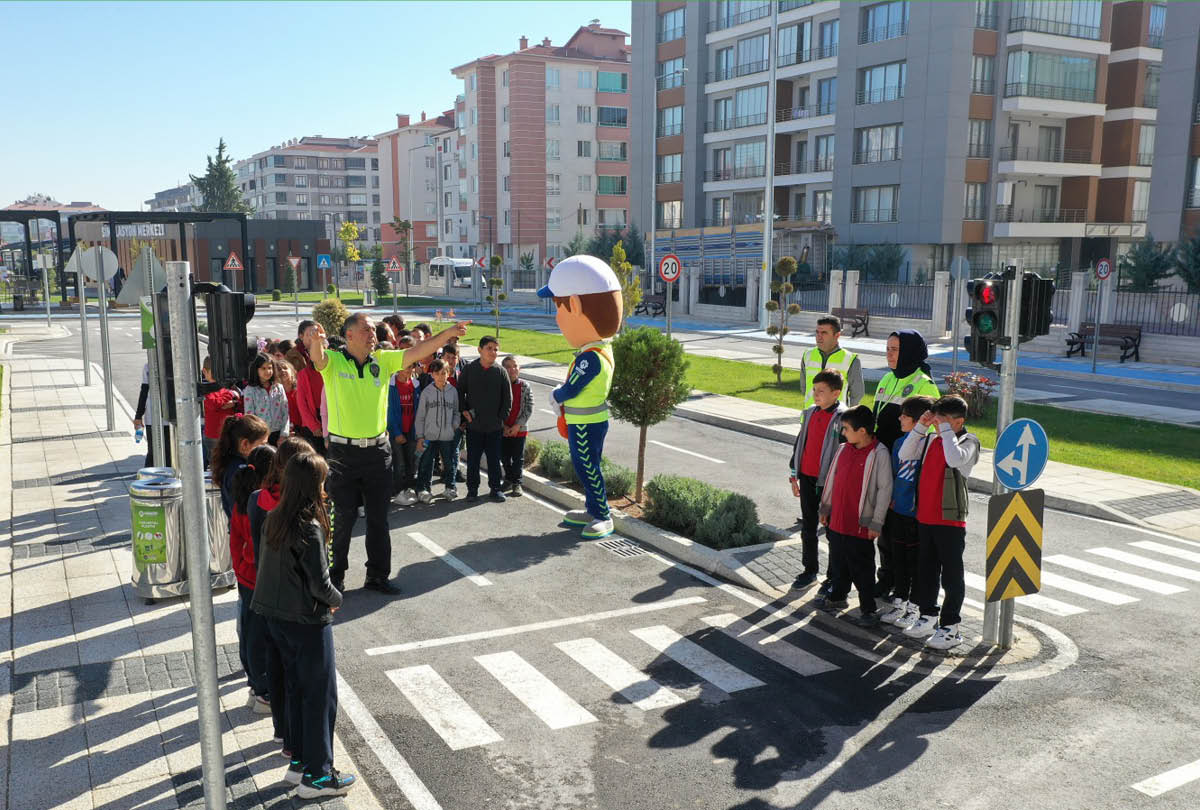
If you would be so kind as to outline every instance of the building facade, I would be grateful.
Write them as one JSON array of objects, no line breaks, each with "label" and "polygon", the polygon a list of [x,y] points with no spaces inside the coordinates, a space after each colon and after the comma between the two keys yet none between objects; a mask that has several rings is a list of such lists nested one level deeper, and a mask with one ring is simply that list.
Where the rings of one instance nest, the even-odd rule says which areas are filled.
[{"label": "building facade", "polygon": [[190,212],[199,210],[203,202],[203,197],[192,182],[169,189],[156,192],[152,198],[145,201],[146,209],[151,212]]},{"label": "building facade", "polygon": [[630,222],[630,147],[632,82],[627,33],[593,24],[579,28],[564,46],[554,46],[548,38],[532,46],[522,36],[518,50],[501,56],[489,55],[452,69],[464,83],[458,143],[443,168],[443,182],[452,182],[456,164],[460,187],[456,200],[450,188],[443,189],[442,237],[447,248],[472,246],[483,256],[495,251],[512,267],[523,254],[532,254],[535,264],[566,255],[568,243],[578,234],[589,236],[599,227],[623,227]]}]

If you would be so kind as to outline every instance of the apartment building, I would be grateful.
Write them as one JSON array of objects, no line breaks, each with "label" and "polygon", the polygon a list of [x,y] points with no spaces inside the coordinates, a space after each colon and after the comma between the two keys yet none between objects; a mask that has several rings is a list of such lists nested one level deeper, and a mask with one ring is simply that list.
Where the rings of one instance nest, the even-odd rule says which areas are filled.
[{"label": "apartment building", "polygon": [[566,254],[566,246],[579,232],[589,236],[598,227],[624,227],[629,221],[631,71],[627,33],[592,23],[578,29],[564,45],[554,46],[549,38],[533,46],[522,36],[517,50],[503,55],[489,55],[452,69],[452,74],[464,81],[464,91],[458,123],[460,138],[449,164],[458,167],[457,212],[452,189],[443,189],[442,238],[448,247],[467,245],[486,255],[492,250],[514,265],[522,254],[532,253],[537,264]]},{"label": "apartment building", "polygon": [[966,256],[977,273],[992,269],[1009,257],[1021,257],[1029,267],[1067,269],[1085,266],[1102,256],[1115,257],[1146,232],[1156,138],[1165,31],[1176,31],[1180,42],[1173,115],[1189,119],[1174,125],[1171,178],[1163,188],[1164,205],[1179,217],[1196,96],[1197,12],[1188,4],[1054,0],[938,2],[839,2],[832,0],[724,0],[711,3],[669,1],[633,5],[634,71],[647,78],[633,101],[637,109],[654,109],[654,117],[640,116],[635,138],[634,206],[645,216],[654,198],[658,229],[724,228],[761,222],[769,210],[777,231],[794,222],[831,224],[839,245],[897,243],[905,249],[904,278],[947,268],[954,256]]},{"label": "apartment building", "polygon": [[419,121],[411,121],[409,115],[397,114],[397,127],[376,136],[378,144],[383,256],[386,260],[396,255],[403,261],[408,250],[405,241],[391,226],[394,219],[412,221],[412,267],[408,269],[412,281],[418,281],[422,267],[439,254],[439,158],[443,140],[454,133],[454,109],[429,119],[422,112]]},{"label": "apartment building", "polygon": [[154,193],[152,198],[145,201],[146,209],[151,212],[190,212],[199,210],[203,202],[203,198],[194,184],[189,183]]},{"label": "apartment building", "polygon": [[1152,160],[1148,226],[1155,239],[1166,241],[1193,236],[1200,231],[1200,54],[1200,4],[1173,3],[1166,9],[1165,18],[1158,11],[1155,19],[1149,21],[1145,41],[1132,46],[1153,54],[1153,48],[1161,47],[1162,61],[1157,86],[1149,85],[1145,89],[1167,101],[1157,108],[1158,137],[1153,144],[1152,155],[1139,154],[1145,160]]},{"label": "apartment building", "polygon": [[256,219],[309,220],[323,222],[326,238],[333,240],[342,222],[355,221],[360,229],[360,250],[382,242],[382,217],[378,141],[366,137],[330,138],[318,135],[289,140],[234,163],[236,180],[244,198],[254,209]]}]

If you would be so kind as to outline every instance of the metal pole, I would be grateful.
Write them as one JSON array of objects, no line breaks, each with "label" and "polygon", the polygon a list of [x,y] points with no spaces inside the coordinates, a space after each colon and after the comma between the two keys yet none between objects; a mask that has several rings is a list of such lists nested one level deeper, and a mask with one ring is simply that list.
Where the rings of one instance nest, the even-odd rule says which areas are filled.
[{"label": "metal pole", "polygon": [[185,536],[189,601],[192,630],[193,658],[197,698],[204,793],[206,810],[226,810],[226,801],[216,660],[216,648],[210,573],[210,555],[207,532],[200,422],[201,408],[198,394],[199,372],[196,361],[197,349],[188,262],[168,262],[166,266],[169,321],[172,349],[180,457],[177,461],[184,492],[183,506],[184,523],[189,529]]},{"label": "metal pole", "polygon": [[[101,333],[102,365],[104,385],[107,431],[111,432],[115,430],[115,419],[113,393],[112,372],[106,298],[107,292],[104,278],[102,253],[104,249],[102,245],[97,244],[93,249],[94,253],[99,299],[99,310]],[[110,230],[115,230],[114,226],[110,224]]]},{"label": "metal pole", "polygon": [[666,282],[666,302],[665,306],[666,332],[668,338],[671,338],[672,330],[672,301],[675,282]]},{"label": "metal pole", "polygon": [[[1024,273],[1023,260],[1011,258],[1007,263],[1008,267],[1016,267],[1011,279],[1007,268],[1005,272],[1006,293],[1005,298],[1005,335],[1009,341],[1009,347],[1002,349],[1002,362],[997,414],[997,437],[1012,422],[1018,361],[1021,300]],[[984,643],[1008,649],[1012,647],[1013,627],[1013,599],[1007,599],[1000,602],[985,602],[984,629]],[[993,470],[993,496],[1003,494],[1008,491],[1001,483]]]},{"label": "metal pole", "polygon": [[[649,209],[650,231],[649,256],[643,260],[644,270],[649,277],[651,292],[654,288],[656,239],[656,234],[658,226],[656,213],[657,181],[657,103],[658,79],[654,79],[649,92],[650,105],[649,126],[649,143],[647,151],[650,164],[647,170],[651,204]],[[667,336],[670,337],[671,331],[669,284],[668,293],[666,322],[667,326]],[[656,51],[651,51],[653,61]]]},{"label": "metal pole", "polygon": [[1099,341],[1101,328],[1100,327],[1102,317],[1103,291],[1107,282],[1105,280],[1099,282],[1097,289],[1097,299],[1095,315],[1093,321],[1094,325],[1092,351],[1091,372],[1096,373],[1097,358]]},{"label": "metal pole", "polygon": [[962,304],[964,297],[965,286],[966,280],[970,273],[970,265],[968,260],[963,257],[957,257],[952,264],[952,289],[951,293],[953,297],[951,309],[952,317],[952,373],[957,373],[959,366],[959,353],[963,315]]},{"label": "metal pole", "polygon": [[148,370],[148,383],[153,396],[151,400],[151,421],[152,461],[154,466],[166,466],[166,432],[163,403],[164,389],[160,373],[161,334],[154,289],[152,271],[153,253],[148,246],[143,248],[142,259],[145,265],[144,279],[144,288],[150,299],[150,310],[153,320],[153,334],[156,346],[146,350]]},{"label": "metal pole", "polygon": [[[757,304],[759,329],[766,330],[769,326],[769,314],[764,305],[770,298],[774,204],[773,192],[776,112],[776,83],[777,49],[773,49],[768,45],[769,76],[767,88],[767,130],[765,156],[765,173],[763,215],[763,251]],[[770,42],[777,39],[779,3],[771,3],[772,15]]]},{"label": "metal pole", "polygon": [[40,219],[35,219],[34,223],[36,227],[37,239],[39,245],[38,250],[38,254],[42,268],[47,327],[51,327],[52,325],[50,301],[51,293],[49,278],[49,271],[45,264],[45,257],[42,250],[40,232]]},{"label": "metal pole", "polygon": [[86,288],[82,266],[82,261],[77,261],[77,292],[79,299],[83,371],[85,388],[91,386],[89,341],[87,331],[86,298]]}]

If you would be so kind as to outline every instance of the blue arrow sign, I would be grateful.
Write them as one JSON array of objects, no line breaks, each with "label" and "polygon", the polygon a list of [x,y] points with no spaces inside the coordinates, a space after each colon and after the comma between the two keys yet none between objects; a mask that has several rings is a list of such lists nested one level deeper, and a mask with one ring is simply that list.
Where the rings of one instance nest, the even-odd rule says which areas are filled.
[{"label": "blue arrow sign", "polygon": [[1013,421],[997,439],[994,457],[994,465],[997,478],[1002,485],[1011,490],[1019,490],[1030,486],[1041,476],[1047,462],[1049,447],[1047,435],[1040,424],[1030,419],[1024,418]]},{"label": "blue arrow sign", "polygon": [[318,269],[330,269],[332,265],[330,254],[317,254],[317,265]]}]

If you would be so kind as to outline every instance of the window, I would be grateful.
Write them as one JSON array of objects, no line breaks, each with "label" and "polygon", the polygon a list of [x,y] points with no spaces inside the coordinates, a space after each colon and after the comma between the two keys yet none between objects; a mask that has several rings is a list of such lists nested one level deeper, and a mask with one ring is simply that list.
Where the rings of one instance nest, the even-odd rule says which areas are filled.
[{"label": "window", "polygon": [[1156,137],[1156,125],[1150,124],[1142,123],[1140,127],[1138,148],[1137,155],[1137,165],[1142,166],[1152,166],[1154,149]]},{"label": "window", "polygon": [[602,106],[597,108],[597,117],[598,125],[604,127],[627,127],[627,122],[628,110],[623,107],[608,107]]},{"label": "window", "polygon": [[294,185],[297,187],[307,187],[309,184],[307,175],[300,174],[298,175],[294,175]]},{"label": "window", "polygon": [[656,156],[656,183],[661,184],[682,182],[682,154],[677,154],[660,155]]},{"label": "window", "polygon": [[478,193],[478,175],[472,175],[470,179],[470,193]]},{"label": "window", "polygon": [[730,224],[729,220],[730,214],[730,199],[727,197],[712,198],[712,218],[709,224],[716,226],[726,225]]},{"label": "window", "polygon": [[747,126],[767,123],[767,85],[760,85],[755,87],[739,89],[735,96],[735,126]]},{"label": "window", "polygon": [[591,158],[592,153],[592,145],[591,141],[577,141],[577,157]]},{"label": "window", "polygon": [[713,117],[712,122],[709,128],[712,131],[722,131],[730,129],[736,126],[734,119],[734,99],[728,97],[724,98],[713,99]]},{"label": "window", "polygon": [[818,97],[816,115],[829,115],[834,113],[836,109],[837,81],[837,76],[817,80]]},{"label": "window", "polygon": [[275,192],[275,203],[281,205],[287,205],[287,192]]},{"label": "window", "polygon": [[835,145],[834,134],[829,134],[814,137],[814,171],[831,171],[833,168],[835,153],[834,149]]},{"label": "window", "polygon": [[1101,0],[1065,0],[1050,2],[1039,0],[1017,0],[1012,5],[1009,21],[1009,32],[1029,31],[1095,40],[1099,40],[1101,35],[1100,27],[1102,8]]},{"label": "window", "polygon": [[680,57],[659,62],[656,69],[657,89],[662,90],[683,86],[684,82],[684,59]]},{"label": "window", "polygon": [[1133,198],[1131,209],[1131,222],[1145,222],[1147,218],[1150,185],[1150,181],[1138,180],[1134,182]]},{"label": "window", "polygon": [[624,93],[628,92],[628,73],[620,72],[614,72],[598,71],[597,76],[597,92]]},{"label": "window", "polygon": [[328,194],[320,194],[319,197],[319,205],[324,206],[329,206],[330,198]]},{"label": "window", "polygon": [[1159,104],[1159,92],[1161,68],[1161,64],[1151,63],[1146,66],[1146,72],[1143,97],[1141,106],[1148,108],[1157,108]]},{"label": "window", "polygon": [[869,6],[861,10],[860,43],[870,43],[898,37],[906,34],[909,17],[909,5],[907,0],[894,0]]},{"label": "window", "polygon": [[681,38],[684,34],[684,8],[678,8],[660,15],[659,14],[657,28],[657,41],[661,43],[675,40]]},{"label": "window", "polygon": [[592,176],[590,175],[577,175],[577,191],[584,192],[592,192]]},{"label": "window", "polygon": [[589,218],[589,209],[583,208],[582,206],[577,209],[577,225],[587,225]]},{"label": "window", "polygon": [[452,225],[453,223],[451,219],[446,219],[444,223],[444,233],[448,235],[452,232]]},{"label": "window", "polygon": [[511,157],[511,148],[510,141],[505,140],[502,144],[502,157]]},{"label": "window", "polygon": [[602,208],[598,210],[598,224],[608,227],[624,227],[627,222],[627,209]]},{"label": "window", "polygon": [[347,175],[345,178],[345,183],[346,187],[357,188],[366,188],[366,180],[365,176],[359,175]]},{"label": "window", "polygon": [[502,86],[507,87],[509,86],[509,71],[506,69],[502,71]]},{"label": "window", "polygon": [[558,90],[560,87],[560,70],[556,68],[547,67],[545,76],[546,80],[546,88],[552,90]]},{"label": "window", "polygon": [[763,71],[768,69],[769,65],[767,61],[769,45],[769,35],[765,33],[738,41],[737,47],[737,56],[736,75],[741,76]]},{"label": "window", "polygon": [[1148,34],[1147,43],[1149,47],[1158,48],[1162,48],[1165,25],[1166,5],[1161,3],[1155,3],[1150,6],[1148,28]]},{"label": "window", "polygon": [[358,206],[367,204],[367,194],[348,194],[347,197],[348,201],[348,205],[353,205]]},{"label": "window", "polygon": [[477,125],[478,118],[477,113],[477,108],[473,106],[470,110],[470,124],[473,126]]},{"label": "window", "polygon": [[1008,55],[1005,97],[1026,96],[1084,102],[1095,102],[1095,95],[1097,62],[1095,57],[1073,56],[1052,53],[1017,50]]},{"label": "window", "polygon": [[432,224],[425,224],[425,238],[434,238],[437,236],[437,232],[436,225]]},{"label": "window", "polygon": [[510,226],[510,210],[503,210],[503,226]]},{"label": "window", "polygon": [[366,170],[366,163],[365,158],[344,158],[344,166],[346,170]]},{"label": "window", "polygon": [[561,229],[562,221],[561,210],[558,208],[547,208],[546,221],[546,226],[548,230],[557,230]]},{"label": "window", "polygon": [[452,192],[444,192],[443,207],[449,209],[452,204]]},{"label": "window", "polygon": [[591,71],[577,71],[577,87],[580,89],[591,89],[593,85]]},{"label": "window", "polygon": [[861,128],[856,131],[856,143],[853,163],[858,164],[884,162],[898,160],[902,157],[902,141],[903,127],[899,124]]},{"label": "window", "polygon": [[546,176],[546,194],[549,196],[556,196],[561,194],[561,175],[548,173]]},{"label": "window", "polygon": [[560,160],[560,141],[555,139],[546,141],[546,160]]},{"label": "window", "polygon": [[444,165],[442,174],[444,182],[450,179],[450,165]]},{"label": "window", "polygon": [[987,215],[986,183],[965,183],[964,219],[971,220],[985,220]]},{"label": "window", "polygon": [[974,55],[972,67],[971,92],[981,94],[994,94],[994,57],[990,55]]},{"label": "window", "polygon": [[598,159],[602,161],[624,161],[628,160],[627,143],[622,141],[598,141]]},{"label": "window", "polygon": [[765,173],[765,139],[748,142],[734,144],[734,173],[736,178],[751,177],[762,177]]},{"label": "window", "polygon": [[506,123],[509,122],[509,106],[505,104],[502,108],[502,122]]},{"label": "window", "polygon": [[286,160],[285,156],[275,155],[273,158],[273,167],[280,168],[286,167]]},{"label": "window", "polygon": [[592,109],[590,105],[577,105],[577,123],[592,123]]},{"label": "window", "polygon": [[732,150],[728,147],[722,147],[713,149],[712,156],[712,161],[711,180],[726,180],[731,178],[733,170],[732,155]]},{"label": "window", "polygon": [[734,47],[725,47],[717,50],[714,56],[714,69],[712,74],[708,77],[710,81],[720,81],[729,79],[735,76]]},{"label": "window", "polygon": [[683,106],[673,106],[675,107],[661,108],[657,110],[657,137],[667,137],[680,134],[682,132],[683,110]]},{"label": "window", "polygon": [[300,206],[306,206],[309,204],[308,199],[308,195],[299,193],[295,195],[294,204]]},{"label": "window", "polygon": [[967,157],[985,158],[991,156],[992,146],[992,119],[968,119],[968,146]]},{"label": "window", "polygon": [[328,187],[331,185],[330,178],[328,175],[318,175],[318,187]]},{"label": "window", "polygon": [[380,194],[372,194],[372,205],[380,205]]},{"label": "window", "polygon": [[477,145],[474,141],[470,145],[470,158],[472,161],[477,160]]},{"label": "window", "polygon": [[331,168],[334,170],[345,170],[345,163],[344,159],[340,158],[332,158],[330,162],[331,162]]},{"label": "window", "polygon": [[505,175],[502,179],[502,189],[505,193],[511,191],[511,175]]},{"label": "window", "polygon": [[890,222],[898,221],[897,201],[898,197],[898,186],[894,185],[882,186],[856,187],[853,191],[853,199],[852,222],[861,223]]},{"label": "window", "polygon": [[[436,204],[433,202],[426,202],[424,205],[424,212],[426,217],[432,217],[436,216]],[[435,226],[430,225],[429,228],[434,228]]]},{"label": "window", "polygon": [[682,223],[682,201],[678,200],[671,201],[658,201],[656,208],[656,227],[673,229],[681,227]]},{"label": "window", "polygon": [[288,175],[281,173],[275,173],[274,176],[274,184],[279,185],[288,185]]},{"label": "window", "polygon": [[821,53],[825,56],[832,56],[837,54],[837,50],[839,38],[840,30],[839,20],[836,19],[821,23],[819,30],[819,42]]},{"label": "window", "polygon": [[975,28],[995,30],[998,26],[997,19],[996,0],[975,0]]},{"label": "window", "polygon": [[611,176],[601,175],[597,177],[597,193],[603,195],[622,195],[626,194],[627,186],[627,178],[624,176]]},{"label": "window", "polygon": [[[381,222],[381,212],[375,210],[372,214],[372,222],[377,224]],[[375,239],[378,240],[378,236],[376,236]]]},{"label": "window", "polygon": [[[379,167],[379,163],[378,158],[371,158],[371,169],[374,171],[378,171]],[[426,136],[427,140],[427,146],[428,144],[428,140],[429,136]]]},{"label": "window", "polygon": [[473,73],[469,75],[469,90],[473,91],[477,89],[477,75]]},{"label": "window", "polygon": [[906,67],[904,62],[896,62],[858,70],[858,90],[856,100],[856,104],[871,104],[902,99],[904,95]]},{"label": "window", "polygon": [[715,9],[707,29],[711,32],[765,17],[770,15],[772,3],[767,0],[719,0],[709,6]]},{"label": "window", "polygon": [[293,168],[301,170],[307,168],[307,159],[304,157],[295,157],[293,160]]},{"label": "window", "polygon": [[332,204],[336,206],[340,206],[345,204],[345,195],[333,195],[332,200]]},{"label": "window", "polygon": [[546,122],[550,124],[558,124],[560,121],[560,104],[548,104],[546,110]]}]

